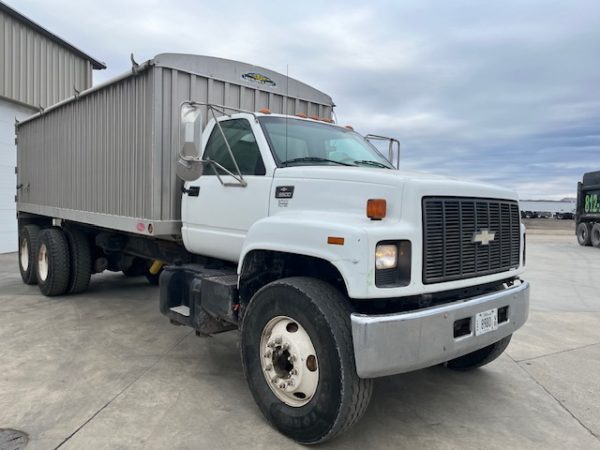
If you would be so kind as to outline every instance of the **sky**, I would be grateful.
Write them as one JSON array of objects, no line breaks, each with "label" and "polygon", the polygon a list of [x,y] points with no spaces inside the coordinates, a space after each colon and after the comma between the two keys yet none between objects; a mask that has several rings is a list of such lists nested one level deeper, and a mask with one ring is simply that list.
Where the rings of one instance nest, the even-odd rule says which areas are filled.
[{"label": "sky", "polygon": [[317,1],[228,1],[78,0],[2,0],[14,8],[108,66],[107,70],[94,72],[95,84],[130,70],[130,52],[139,63],[163,52],[203,54],[242,61],[284,72],[333,96],[339,123],[350,124],[362,134],[372,133],[399,138],[402,146],[401,167],[502,185],[516,190],[522,199],[558,199],[576,196],[576,184],[584,172],[600,169],[600,0],[436,1],[423,0]]}]

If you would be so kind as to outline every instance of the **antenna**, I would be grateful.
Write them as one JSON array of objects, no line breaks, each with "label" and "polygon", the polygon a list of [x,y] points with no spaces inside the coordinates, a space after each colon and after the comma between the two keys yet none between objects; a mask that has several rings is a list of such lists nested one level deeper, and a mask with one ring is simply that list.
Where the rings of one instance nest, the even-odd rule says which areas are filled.
[{"label": "antenna", "polygon": [[286,104],[285,112],[286,110],[285,121],[285,161],[289,160],[288,159],[288,127],[289,105],[289,64],[286,64],[286,96],[285,100]]}]

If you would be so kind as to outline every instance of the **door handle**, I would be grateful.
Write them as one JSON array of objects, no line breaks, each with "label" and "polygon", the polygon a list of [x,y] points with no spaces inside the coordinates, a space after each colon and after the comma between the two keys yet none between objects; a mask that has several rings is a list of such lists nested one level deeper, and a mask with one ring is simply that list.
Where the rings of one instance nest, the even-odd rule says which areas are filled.
[{"label": "door handle", "polygon": [[190,186],[189,189],[186,189],[183,185],[181,189],[181,191],[189,196],[195,197],[199,196],[200,188],[199,186]]}]

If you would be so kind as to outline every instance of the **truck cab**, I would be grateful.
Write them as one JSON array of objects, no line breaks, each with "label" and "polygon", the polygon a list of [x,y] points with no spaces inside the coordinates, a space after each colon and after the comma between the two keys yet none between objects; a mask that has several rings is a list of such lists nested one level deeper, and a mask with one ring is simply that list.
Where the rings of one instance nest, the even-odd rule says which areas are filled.
[{"label": "truck cab", "polygon": [[[314,301],[323,316],[323,327],[335,329],[335,316],[342,315],[348,336],[343,345],[350,350],[356,385],[376,377],[402,373],[442,363],[460,370],[482,366],[499,356],[506,347],[513,332],[523,325],[528,317],[529,285],[520,279],[525,267],[525,228],[521,223],[517,195],[510,190],[490,185],[401,170],[365,138],[351,129],[322,120],[264,112],[258,113],[237,112],[210,120],[199,141],[197,156],[184,158],[184,162],[201,165],[201,176],[185,182],[182,204],[182,236],[187,251],[228,260],[236,266],[235,276],[196,272],[188,266],[167,268],[161,279],[161,310],[176,323],[183,306],[184,323],[197,328],[205,319],[194,321],[195,310],[229,326],[236,323],[242,330],[242,357],[248,380],[262,378],[281,406],[299,409],[318,397],[318,382],[311,383],[307,364],[313,356],[321,364],[326,351],[313,341],[302,304],[291,301],[300,293],[309,307]],[[265,416],[283,426],[272,412],[273,404],[256,385],[250,386]],[[170,295],[177,272],[186,272],[191,295]],[[202,307],[205,297],[214,305],[216,292],[223,292],[225,308]],[[326,313],[323,303],[336,304],[334,312]],[[229,277],[229,288],[225,290],[219,276]],[[304,372],[289,360],[304,362]]]}]

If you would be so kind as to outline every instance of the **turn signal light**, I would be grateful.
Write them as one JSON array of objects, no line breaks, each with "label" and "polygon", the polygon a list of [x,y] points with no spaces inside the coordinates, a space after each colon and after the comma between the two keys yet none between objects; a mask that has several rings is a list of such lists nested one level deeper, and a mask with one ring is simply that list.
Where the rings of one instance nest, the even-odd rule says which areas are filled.
[{"label": "turn signal light", "polygon": [[343,237],[339,237],[329,236],[327,240],[327,243],[331,245],[344,245],[344,239]]},{"label": "turn signal light", "polygon": [[386,217],[387,207],[387,203],[385,199],[369,199],[367,202],[367,217],[373,220],[380,220]]}]

